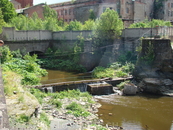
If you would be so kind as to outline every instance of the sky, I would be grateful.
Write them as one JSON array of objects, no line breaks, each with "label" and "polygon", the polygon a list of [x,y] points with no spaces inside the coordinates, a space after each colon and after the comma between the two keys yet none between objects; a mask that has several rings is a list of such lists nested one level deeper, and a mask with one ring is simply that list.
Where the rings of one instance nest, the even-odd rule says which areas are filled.
[{"label": "sky", "polygon": [[46,2],[48,4],[61,3],[61,2],[72,1],[70,0],[33,0],[34,4],[33,2],[34,5],[41,3],[45,3]]}]

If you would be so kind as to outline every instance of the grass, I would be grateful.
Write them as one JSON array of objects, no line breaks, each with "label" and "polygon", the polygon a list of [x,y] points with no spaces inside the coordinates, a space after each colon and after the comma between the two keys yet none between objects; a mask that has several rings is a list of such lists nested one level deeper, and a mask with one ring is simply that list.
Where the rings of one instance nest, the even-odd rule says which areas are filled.
[{"label": "grass", "polygon": [[45,123],[46,123],[48,127],[50,125],[50,121],[48,117],[45,113],[42,112],[40,115],[40,120]]},{"label": "grass", "polygon": [[81,116],[86,117],[90,115],[91,114],[84,109],[86,108],[84,108],[79,104],[75,103],[77,102],[73,102],[67,106],[66,109],[68,110],[67,114],[72,114],[77,117]]},{"label": "grass", "polygon": [[126,84],[130,81],[126,80],[128,81],[122,82],[120,84],[116,85],[121,91],[124,87],[125,85]]},{"label": "grass", "polygon": [[125,63],[124,65],[118,62],[114,62],[116,63],[113,63],[106,68],[99,66],[95,68],[92,74],[93,77],[96,78],[106,78],[121,77],[126,77],[132,72],[134,68],[134,64],[133,64],[129,62]]}]

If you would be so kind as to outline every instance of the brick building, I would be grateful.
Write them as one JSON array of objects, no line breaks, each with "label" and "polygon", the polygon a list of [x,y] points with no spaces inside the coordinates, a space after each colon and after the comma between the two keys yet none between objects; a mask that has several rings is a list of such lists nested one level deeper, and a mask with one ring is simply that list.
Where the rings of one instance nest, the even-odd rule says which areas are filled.
[{"label": "brick building", "polygon": [[108,8],[112,9],[118,12],[118,13],[122,19],[126,27],[130,25],[131,23],[141,21],[147,18],[149,19],[152,17],[153,7],[154,0],[77,0],[74,2],[67,2],[49,5],[51,8],[57,11],[59,18],[60,19],[64,19],[65,22],[69,22],[76,19],[77,20],[83,22],[87,20],[89,16],[89,11],[91,8],[94,12],[96,17],[98,17]]},{"label": "brick building", "polygon": [[21,8],[23,8],[33,6],[33,0],[14,0],[17,2],[21,4]]},{"label": "brick building", "polygon": [[43,12],[45,4],[42,3],[34,6],[33,6],[20,9],[18,9],[15,11],[19,14],[22,14],[28,17],[31,17],[34,12],[36,12],[38,15],[38,17],[43,19],[44,17]]},{"label": "brick building", "polygon": [[[63,19],[65,22],[69,23],[70,21],[77,20],[83,22],[89,19],[89,10],[92,9],[94,13],[97,18],[108,8],[112,9],[118,12],[119,16],[123,20],[125,27],[127,27],[132,23],[142,21],[146,19],[151,19],[153,18],[154,10],[154,6],[155,0],[75,0],[77,1],[72,1],[61,3],[54,4],[48,5],[57,12],[58,16],[59,19]],[[164,2],[163,3],[163,8],[157,12],[159,13],[158,18],[166,20],[172,20],[173,18],[173,0],[168,0]],[[43,8],[44,4],[40,4],[38,5],[32,6],[19,11],[28,16],[32,16],[33,12],[37,12],[40,18],[43,18]],[[33,0],[11,0],[12,3],[15,3],[17,9],[24,6],[33,4]]]},{"label": "brick building", "polygon": [[18,2],[14,0],[11,0],[11,2],[14,6],[15,9],[21,9],[22,7],[21,8],[21,3]]}]

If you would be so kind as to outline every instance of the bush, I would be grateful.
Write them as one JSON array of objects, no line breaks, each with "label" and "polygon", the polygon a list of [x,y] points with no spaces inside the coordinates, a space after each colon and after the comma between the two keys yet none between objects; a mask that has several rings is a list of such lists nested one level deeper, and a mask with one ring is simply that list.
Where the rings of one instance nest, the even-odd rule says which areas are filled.
[{"label": "bush", "polygon": [[41,59],[42,63],[41,66],[44,68],[53,69],[65,71],[76,72],[86,72],[86,69],[81,65],[77,64],[73,61],[69,60],[56,59],[52,59],[48,58],[50,59]]},{"label": "bush", "polygon": [[16,52],[16,57],[20,57],[20,58],[14,58],[10,51],[8,47],[4,46],[5,47],[0,48],[3,54],[2,63],[3,63],[2,65],[3,71],[12,71],[22,76],[23,77],[22,82],[23,85],[35,85],[40,83],[40,78],[41,76],[45,76],[47,73],[48,72],[44,69],[42,69],[39,67],[41,66],[36,63],[37,61],[37,57],[36,55],[30,56],[28,54],[21,58],[21,56],[20,54],[19,56],[19,52]]},{"label": "bush", "polygon": [[40,120],[45,123],[46,123],[48,127],[50,125],[50,121],[46,114],[45,113],[41,113],[40,116]]},{"label": "bush", "polygon": [[93,73],[92,74],[93,77],[95,78],[99,78],[112,77],[114,76],[114,71],[115,73],[114,69],[110,68],[106,68],[99,66],[95,68]]},{"label": "bush", "polygon": [[29,122],[30,118],[31,117],[24,115],[26,114],[21,114],[17,119],[17,121],[21,123],[28,122]]},{"label": "bush", "polygon": [[85,110],[81,105],[76,103],[77,102],[73,102],[67,106],[66,109],[70,110],[66,113],[71,114],[72,114],[77,117],[81,116],[86,117],[90,115],[90,113]]}]

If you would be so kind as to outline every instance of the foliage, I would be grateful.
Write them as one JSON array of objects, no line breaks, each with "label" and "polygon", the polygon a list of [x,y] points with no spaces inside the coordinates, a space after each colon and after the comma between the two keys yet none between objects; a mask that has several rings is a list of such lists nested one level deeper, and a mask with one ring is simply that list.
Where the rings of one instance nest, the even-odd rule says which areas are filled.
[{"label": "foliage", "polygon": [[76,103],[77,102],[73,102],[67,106],[66,109],[70,110],[66,113],[71,114],[72,114],[77,117],[81,116],[86,117],[90,115],[90,113],[85,110],[81,105]]},{"label": "foliage", "polygon": [[121,90],[124,88],[125,84],[129,83],[128,79],[127,81],[122,82],[117,85],[116,86]]},{"label": "foliage", "polygon": [[132,72],[134,68],[134,64],[129,62],[128,62],[123,65],[123,64],[119,62],[115,62],[111,64],[106,68],[100,66],[96,67],[92,73],[92,76],[95,78],[103,78],[108,77],[106,78],[117,77],[126,77]]},{"label": "foliage", "polygon": [[19,91],[18,87],[20,83],[21,85],[21,76],[11,71],[5,72],[3,70],[3,77],[4,89],[5,95],[9,96],[13,95],[14,90],[15,91],[18,92]]},{"label": "foliage", "polygon": [[92,30],[95,24],[94,20],[88,19],[90,20],[85,21],[83,26],[83,30]]},{"label": "foliage", "polygon": [[51,102],[51,104],[56,106],[56,108],[61,108],[62,106],[62,102],[56,99],[53,99],[49,102]]},{"label": "foliage", "polygon": [[1,8],[0,9],[0,34],[2,32],[2,28],[5,24],[5,21],[4,21]]},{"label": "foliage", "polygon": [[131,24],[129,28],[154,28],[160,26],[172,26],[170,22],[170,21],[159,20],[157,19],[152,19],[151,21],[145,20],[144,21]]},{"label": "foliage", "polygon": [[89,19],[91,20],[95,20],[96,18],[95,14],[94,13],[93,9],[90,9],[89,12]]},{"label": "foliage", "polygon": [[1,63],[4,64],[2,63],[7,62],[11,60],[13,56],[12,57],[11,51],[10,51],[8,46],[2,46],[4,47],[0,47],[1,59]]},{"label": "foliage", "polygon": [[149,65],[153,63],[151,62],[153,62],[155,57],[154,52],[153,44],[150,42],[149,41],[147,49],[144,55],[145,56],[142,56],[140,60],[142,61],[142,63]]},{"label": "foliage", "polygon": [[30,118],[31,117],[24,115],[26,114],[21,114],[17,119],[17,121],[21,123],[28,122],[29,122]]},{"label": "foliage", "polygon": [[38,89],[31,88],[30,91],[30,93],[34,95],[36,97],[40,104],[44,103],[43,102],[43,98],[47,96],[47,94],[42,92]]},{"label": "foliage", "polygon": [[[41,59],[41,61],[42,61],[40,65],[44,68],[60,70],[74,72],[86,72],[86,70],[83,66],[79,64],[80,57],[80,53],[83,51],[84,45],[84,39],[81,34],[78,37],[78,41],[76,42],[75,43],[73,47],[69,48],[67,47],[66,51],[63,51],[63,53],[60,49],[56,50],[53,50],[49,48],[47,50],[46,55],[50,56],[47,58]],[[66,45],[65,43],[64,45]]]},{"label": "foliage", "polygon": [[72,21],[65,27],[65,31],[73,31],[82,30],[82,23],[78,21],[74,20],[76,21]]},{"label": "foliage", "polygon": [[50,121],[47,115],[45,115],[47,114],[42,112],[40,115],[40,120],[43,122],[47,124],[48,127],[50,125]]},{"label": "foliage", "polygon": [[43,69],[40,68],[40,64],[39,66],[36,62],[37,61],[37,57],[36,55],[30,56],[28,54],[21,58],[13,58],[11,52],[7,46],[4,46],[0,48],[3,55],[2,60],[2,67],[4,71],[11,71],[15,72],[23,77],[22,82],[22,84],[28,85],[32,85],[39,84],[40,82],[40,77],[46,75],[47,73],[47,71]]},{"label": "foliage", "polygon": [[59,20],[58,22],[57,18],[45,16],[47,17],[44,19],[39,18],[37,13],[35,11],[30,18],[23,15],[18,15],[20,16],[15,17],[12,19],[11,20],[8,24],[8,26],[13,26],[18,30],[47,30],[58,31],[62,29],[59,25]]},{"label": "foliage", "polygon": [[5,22],[9,22],[12,18],[16,17],[17,14],[13,5],[9,0],[1,0],[0,3],[0,8],[2,12],[3,18]]},{"label": "foliage", "polygon": [[101,14],[100,18],[96,20],[96,23],[94,29],[94,34],[97,38],[106,39],[114,39],[114,38],[119,36],[119,34],[120,36],[123,28],[123,23],[121,19],[119,19],[119,16],[117,12],[108,8],[107,8],[105,12]]},{"label": "foliage", "polygon": [[76,72],[86,72],[86,69],[81,65],[74,63],[74,61],[70,60],[57,59],[53,58],[52,59],[48,58],[44,58],[46,59],[41,59],[42,63],[41,66],[44,68],[53,69],[65,71]]},{"label": "foliage", "polygon": [[92,74],[93,77],[98,78],[112,77],[114,76],[114,70],[111,68],[106,68],[99,66],[95,68],[93,73]]},{"label": "foliage", "polygon": [[119,62],[123,64],[127,64],[125,63],[130,62],[135,63],[137,59],[137,56],[133,53],[130,51],[126,51],[128,52],[120,52],[120,54],[117,60]]},{"label": "foliage", "polygon": [[44,18],[56,18],[57,20],[57,12],[56,11],[52,9],[46,4],[44,7],[43,14],[44,14]]}]

